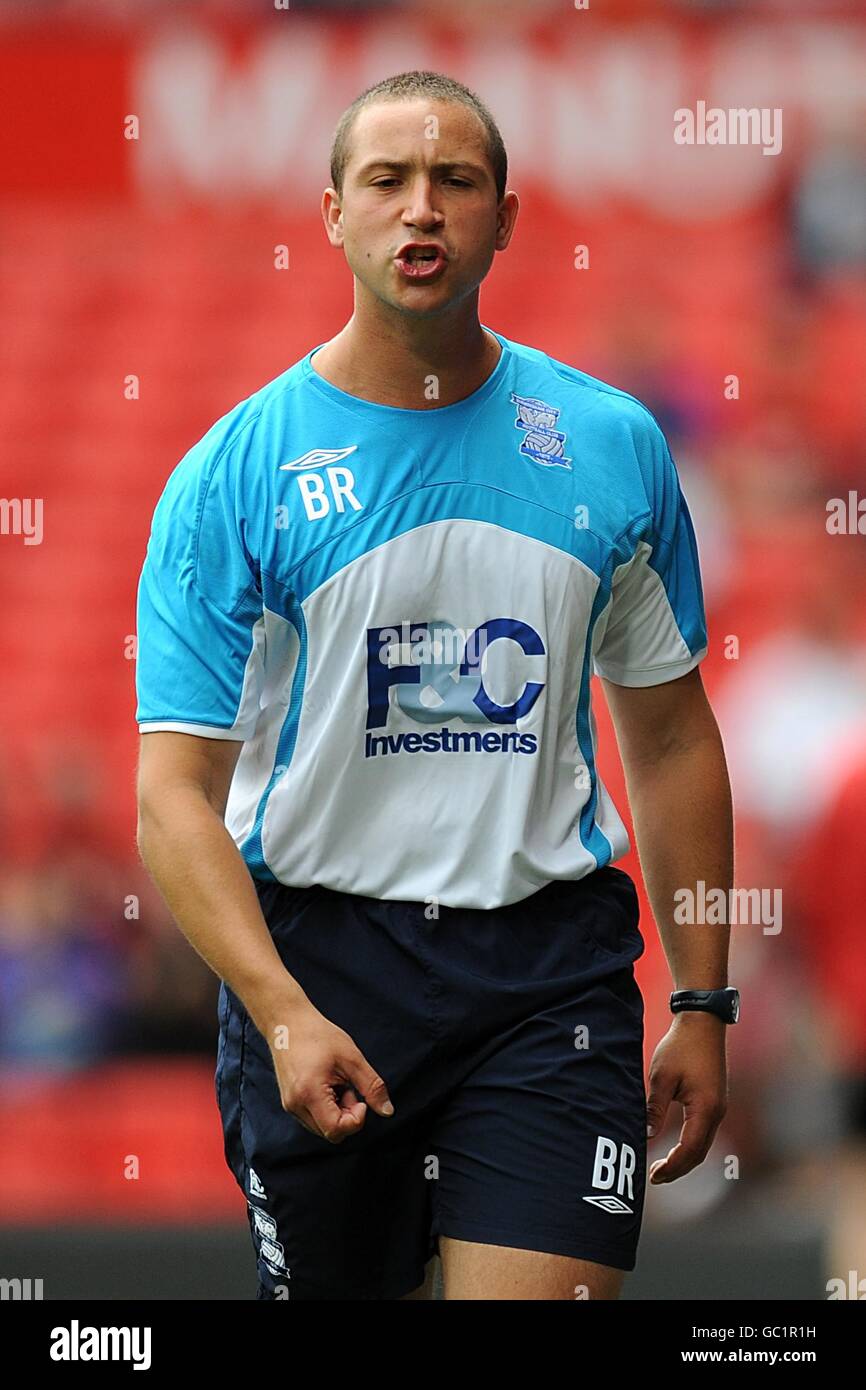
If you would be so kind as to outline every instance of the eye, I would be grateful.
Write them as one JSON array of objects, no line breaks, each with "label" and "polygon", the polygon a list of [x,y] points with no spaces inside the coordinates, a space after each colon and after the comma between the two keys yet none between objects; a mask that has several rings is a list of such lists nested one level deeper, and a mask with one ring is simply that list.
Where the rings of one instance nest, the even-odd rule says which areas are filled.
[{"label": "eye", "polygon": [[[373,181],[372,186],[385,189],[393,187],[399,183],[399,179],[395,176],[384,176]],[[447,184],[451,184],[460,187],[472,187],[471,181],[457,176],[446,176],[443,182]]]}]

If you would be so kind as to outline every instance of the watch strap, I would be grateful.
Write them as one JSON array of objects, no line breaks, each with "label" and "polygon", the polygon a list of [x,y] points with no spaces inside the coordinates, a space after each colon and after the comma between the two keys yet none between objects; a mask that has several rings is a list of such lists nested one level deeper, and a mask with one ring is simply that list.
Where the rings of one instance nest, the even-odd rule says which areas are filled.
[{"label": "watch strap", "polygon": [[719,989],[709,990],[675,990],[670,997],[670,1008],[673,1013],[685,1011],[704,1011],[712,1013],[727,1023],[736,1023],[739,1012],[739,993],[733,986]]}]

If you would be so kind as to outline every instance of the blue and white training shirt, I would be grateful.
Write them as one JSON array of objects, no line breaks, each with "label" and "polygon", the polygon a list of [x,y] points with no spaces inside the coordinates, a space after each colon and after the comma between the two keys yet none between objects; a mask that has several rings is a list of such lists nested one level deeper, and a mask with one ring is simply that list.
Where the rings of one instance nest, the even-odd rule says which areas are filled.
[{"label": "blue and white training shirt", "polygon": [[665,436],[639,400],[541,352],[495,334],[503,349],[492,375],[470,397],[448,406],[419,410],[382,406],[351,396],[322,378],[307,355],[221,418],[175,467],[156,508],[138,591],[137,719],[142,732],[164,730],[243,741],[226,808],[226,824],[254,877],[372,896],[488,909],[523,899],[552,879],[580,877],[628,852],[628,834],[596,770],[596,727],[589,700],[592,672],[624,686],[649,686],[683,676],[708,650],[702,590],[693,526]]}]

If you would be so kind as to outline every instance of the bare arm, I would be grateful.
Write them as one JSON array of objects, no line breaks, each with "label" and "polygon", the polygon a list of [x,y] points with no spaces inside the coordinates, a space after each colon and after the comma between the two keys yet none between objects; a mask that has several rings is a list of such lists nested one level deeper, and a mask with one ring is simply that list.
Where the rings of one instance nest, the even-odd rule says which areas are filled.
[{"label": "bare arm", "polygon": [[386,1086],[364,1059],[348,1035],[322,1017],[283,964],[264,920],[250,873],[224,822],[225,807],[242,742],[165,731],[141,734],[138,778],[138,846],[143,860],[182,931],[199,954],[240,999],[271,1049],[284,1106],[312,1131],[334,1141],[345,1138],[363,1123],[365,1108],[350,1085],[339,1106],[333,1086],[353,1082],[379,1113],[389,1114]]},{"label": "bare arm", "polygon": [[629,688],[602,681],[617,735],[634,823],[638,853],[648,893],[676,989],[726,986],[729,933],[727,925],[702,927],[674,923],[675,891],[687,888],[695,892],[698,880],[728,892],[733,882],[733,825],[730,787],[721,736],[703,687],[698,668],[680,679],[652,687]]},{"label": "bare arm", "polygon": [[266,1036],[273,1017],[306,997],[280,961],[263,917],[250,874],[223,821],[228,792],[242,743],[235,740],[207,739],[180,733],[160,732],[141,735],[138,781],[138,846],[144,862],[186,937],[211,968],[241,999],[260,1031]]},{"label": "bare arm", "polygon": [[[686,888],[697,894],[697,882],[702,879],[707,889],[722,888],[727,905],[733,878],[733,821],[730,786],[720,733],[705,693],[698,668],[677,680],[650,687],[625,687],[603,680],[623,763],[642,871],[675,988],[718,988],[728,984],[729,925],[674,922],[675,893]],[[681,1100],[687,1114],[681,1142],[663,1164],[665,1181],[680,1176],[705,1158],[726,1108],[725,1024],[711,1014],[679,1013],[652,1060],[649,1117],[657,1132],[662,1127],[671,1099]]]}]

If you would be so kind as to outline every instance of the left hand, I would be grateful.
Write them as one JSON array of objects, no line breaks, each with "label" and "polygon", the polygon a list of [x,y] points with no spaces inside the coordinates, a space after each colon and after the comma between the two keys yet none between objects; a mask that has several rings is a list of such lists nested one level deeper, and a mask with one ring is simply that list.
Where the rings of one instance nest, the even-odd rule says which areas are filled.
[{"label": "left hand", "polygon": [[715,1016],[704,1012],[684,1012],[676,1015],[668,1032],[655,1049],[650,1069],[647,1119],[657,1137],[663,1129],[670,1104],[674,1100],[682,1105],[684,1114],[679,1140],[664,1159],[655,1161],[650,1168],[649,1179],[656,1184],[673,1181],[685,1175],[702,1162],[711,1148],[717,1130],[727,1110],[726,1025]]}]

